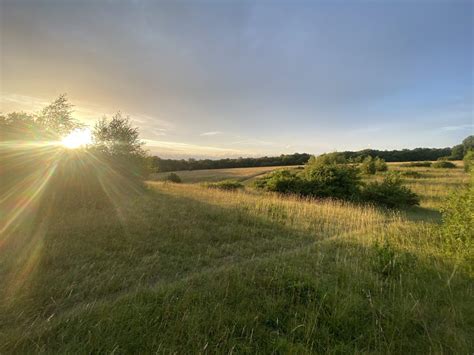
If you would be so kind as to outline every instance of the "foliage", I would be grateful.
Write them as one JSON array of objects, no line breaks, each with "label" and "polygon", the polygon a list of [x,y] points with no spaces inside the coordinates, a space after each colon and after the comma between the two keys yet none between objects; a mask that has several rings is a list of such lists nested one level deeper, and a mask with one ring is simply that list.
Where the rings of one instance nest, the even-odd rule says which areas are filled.
[{"label": "foliage", "polygon": [[375,160],[371,156],[367,156],[362,162],[362,163],[360,166],[361,171],[365,174],[371,175],[375,174],[377,170]]},{"label": "foliage", "polygon": [[165,177],[165,181],[168,181],[174,183],[181,183],[182,181],[180,177],[175,173],[170,173]]},{"label": "foliage", "polygon": [[463,159],[464,170],[467,172],[472,171],[472,168],[474,164],[474,150],[468,150],[466,154]]},{"label": "foliage", "polygon": [[381,172],[389,171],[388,170],[388,166],[385,161],[385,160],[379,157],[376,157],[375,159],[375,163],[376,171]]},{"label": "foliage", "polygon": [[405,177],[414,178],[420,178],[424,176],[420,173],[416,171],[401,171],[403,172],[399,172],[399,174]]},{"label": "foliage", "polygon": [[425,162],[411,162],[404,164],[399,165],[402,167],[414,168],[415,167],[431,167],[432,163],[428,161],[423,161]]},{"label": "foliage", "polygon": [[240,182],[233,180],[224,180],[219,182],[211,183],[206,183],[205,186],[209,188],[222,190],[231,191],[232,191],[244,188],[244,187]]},{"label": "foliage", "polygon": [[167,159],[163,159],[159,157],[153,157],[153,167],[156,172],[181,171],[186,170],[222,169],[231,168],[259,167],[274,166],[283,166],[302,165],[306,163],[310,157],[310,155],[305,153],[295,153],[287,155],[283,154],[277,157],[244,158],[230,159],[230,158],[214,160],[208,159],[199,160],[193,159],[183,160]]},{"label": "foliage", "polygon": [[447,242],[449,251],[456,254],[473,258],[474,244],[474,174],[471,172],[471,183],[469,187],[460,190],[452,193],[441,210],[443,218],[442,230],[443,238]]},{"label": "foliage", "polygon": [[259,179],[255,180],[255,186],[259,188],[274,192],[296,194],[304,194],[304,186],[305,182],[300,175],[294,173],[288,170],[276,170]]},{"label": "foliage", "polygon": [[370,182],[362,189],[361,198],[364,201],[381,205],[390,208],[398,208],[408,206],[419,205],[419,197],[408,188],[404,186],[400,177],[398,174],[393,173],[385,176],[383,182]]},{"label": "foliage", "polygon": [[441,169],[451,169],[456,167],[456,165],[451,162],[445,160],[442,160],[435,162],[430,165],[434,168]]},{"label": "foliage", "polygon": [[22,112],[13,112],[4,116],[0,115],[0,140],[4,141],[9,140],[32,141],[44,141],[57,140],[66,135],[73,130],[84,126],[72,117],[72,109],[73,105],[68,102],[67,96],[63,94],[37,114],[29,114]]},{"label": "foliage", "polygon": [[140,177],[145,176],[149,173],[148,166],[149,166],[146,152],[142,147],[144,143],[140,140],[138,128],[132,127],[129,116],[125,117],[118,111],[110,121],[105,117],[98,121],[95,126],[93,132],[93,141],[94,143],[92,148],[95,154],[99,156],[109,164],[123,173],[127,173],[133,176]]},{"label": "foliage", "polygon": [[324,161],[315,160],[313,163],[309,164],[305,167],[304,174],[307,181],[305,185],[304,194],[319,197],[329,197],[341,199],[353,199],[358,195],[361,184],[361,180],[358,169],[346,164],[324,164]]}]

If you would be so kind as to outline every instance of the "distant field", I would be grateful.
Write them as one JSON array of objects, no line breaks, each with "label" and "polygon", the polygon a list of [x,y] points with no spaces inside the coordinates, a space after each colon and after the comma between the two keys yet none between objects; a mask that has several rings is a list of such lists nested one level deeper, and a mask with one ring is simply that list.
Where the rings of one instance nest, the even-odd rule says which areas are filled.
[{"label": "distant field", "polygon": [[[40,210],[42,218],[25,220],[0,247],[0,353],[66,353],[116,353],[239,354],[270,353],[293,354],[320,353],[424,354],[433,353],[472,354],[474,350],[473,268],[446,254],[446,244],[439,232],[439,209],[449,193],[467,183],[469,176],[460,169],[403,168],[391,163],[390,169],[419,172],[418,178],[407,178],[407,183],[421,195],[421,206],[405,210],[389,211],[368,206],[325,200],[302,199],[269,193],[257,193],[249,186],[238,192],[221,191],[194,184],[148,183],[148,189],[124,196],[112,185],[103,185],[108,199],[105,205],[87,208]],[[248,181],[277,167],[178,172],[185,182],[215,181],[230,178]]]},{"label": "distant field", "polygon": [[[192,171],[177,171],[175,172],[182,180],[185,183],[214,182],[230,179],[245,182],[256,177],[277,169],[281,169],[285,168],[290,169],[295,167],[281,166],[274,166],[270,167],[263,167],[243,168],[221,169],[194,170]],[[158,173],[153,175],[151,179],[158,181],[162,180],[171,172],[165,172],[163,173]]]}]

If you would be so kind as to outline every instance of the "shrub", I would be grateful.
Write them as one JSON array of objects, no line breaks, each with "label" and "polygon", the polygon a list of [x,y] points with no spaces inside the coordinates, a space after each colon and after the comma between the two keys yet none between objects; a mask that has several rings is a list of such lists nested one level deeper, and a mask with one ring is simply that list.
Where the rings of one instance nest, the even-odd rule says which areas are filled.
[{"label": "shrub", "polygon": [[232,191],[240,189],[244,187],[240,182],[233,180],[223,180],[223,181],[212,183],[207,183],[205,186],[209,188],[224,190],[228,191]]},{"label": "shrub", "polygon": [[419,205],[419,197],[408,188],[403,186],[401,178],[398,174],[390,174],[386,176],[382,182],[372,182],[366,185],[364,189],[361,192],[361,198],[363,201],[370,202],[390,208],[395,208],[415,205]]},{"label": "shrub", "polygon": [[437,169],[444,168],[442,169],[450,168],[448,169],[454,168],[457,166],[451,162],[443,160],[439,160],[441,161],[434,162],[431,166],[434,168],[439,168]]},{"label": "shrub", "polygon": [[406,177],[416,178],[420,178],[424,176],[423,175],[416,171],[402,171],[404,172],[400,172],[399,174]]},{"label": "shrub", "polygon": [[305,183],[303,179],[298,175],[288,170],[277,170],[273,172],[260,179],[256,180],[255,185],[258,188],[264,189],[268,191],[278,192],[283,193],[303,194],[303,187]]},{"label": "shrub", "polygon": [[361,184],[361,180],[358,169],[345,164],[330,164],[326,165],[315,164],[311,165],[307,165],[305,169],[306,182],[302,185],[303,194],[318,197],[329,197],[341,199],[354,199],[358,195]]},{"label": "shrub", "polygon": [[165,177],[165,181],[171,182],[174,183],[181,183],[182,181],[180,177],[175,173],[170,173]]},{"label": "shrub", "polygon": [[441,211],[443,220],[442,229],[443,240],[447,243],[448,250],[453,253],[458,253],[458,255],[467,255],[474,250],[474,173],[471,177],[471,183],[468,188],[452,193]]},{"label": "shrub", "polygon": [[431,167],[432,163],[428,161],[423,161],[425,162],[412,162],[399,165],[402,167],[410,167],[408,168],[415,167]]},{"label": "shrub", "polygon": [[467,172],[471,171],[473,167],[474,163],[474,152],[473,150],[469,150],[466,154],[463,159],[464,169]]},{"label": "shrub", "polygon": [[361,165],[360,164],[360,168],[363,173],[371,175],[375,174],[377,170],[375,161],[371,156],[367,156],[363,161]]},{"label": "shrub", "polygon": [[381,157],[376,157],[375,159],[375,163],[376,171],[384,172],[388,170],[388,167],[384,159],[380,158]]}]

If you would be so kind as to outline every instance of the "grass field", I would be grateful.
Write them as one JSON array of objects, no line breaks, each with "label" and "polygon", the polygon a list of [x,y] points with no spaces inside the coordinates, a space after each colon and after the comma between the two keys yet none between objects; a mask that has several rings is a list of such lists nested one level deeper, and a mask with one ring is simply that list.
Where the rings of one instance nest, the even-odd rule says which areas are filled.
[{"label": "grass field", "polygon": [[[98,209],[41,210],[35,219],[27,220],[0,244],[0,353],[138,353],[414,353],[474,353],[474,296],[472,268],[446,255],[444,242],[439,233],[439,209],[449,192],[466,185],[469,179],[462,169],[401,168],[391,164],[390,169],[417,171],[420,175],[407,181],[421,197],[421,206],[410,210],[392,211],[331,201],[320,201],[255,192],[248,186],[244,191],[228,192],[205,188],[197,184],[176,184],[149,181],[148,189],[126,196],[109,194],[110,202]],[[267,172],[267,168],[179,172],[184,182],[216,181],[229,178],[247,180]]]},{"label": "grass field", "polygon": [[[214,182],[230,179],[239,181],[245,184],[253,180],[257,177],[261,176],[271,171],[278,169],[291,169],[295,167],[287,167],[283,166],[279,167],[272,166],[272,167],[239,168],[227,169],[211,169],[203,170],[181,171],[174,172],[181,178],[182,182],[187,183]],[[153,175],[151,180],[162,181],[171,173],[167,172],[154,174]]]}]

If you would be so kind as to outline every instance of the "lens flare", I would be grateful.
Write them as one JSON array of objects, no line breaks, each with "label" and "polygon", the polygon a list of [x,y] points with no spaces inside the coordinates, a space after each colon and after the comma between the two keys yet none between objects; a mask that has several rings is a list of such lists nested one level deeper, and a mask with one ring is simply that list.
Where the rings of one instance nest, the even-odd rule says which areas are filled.
[{"label": "lens flare", "polygon": [[75,129],[68,135],[62,139],[61,144],[65,147],[69,149],[75,149],[79,148],[84,147],[92,143],[92,137],[90,129],[85,128],[83,129]]}]

